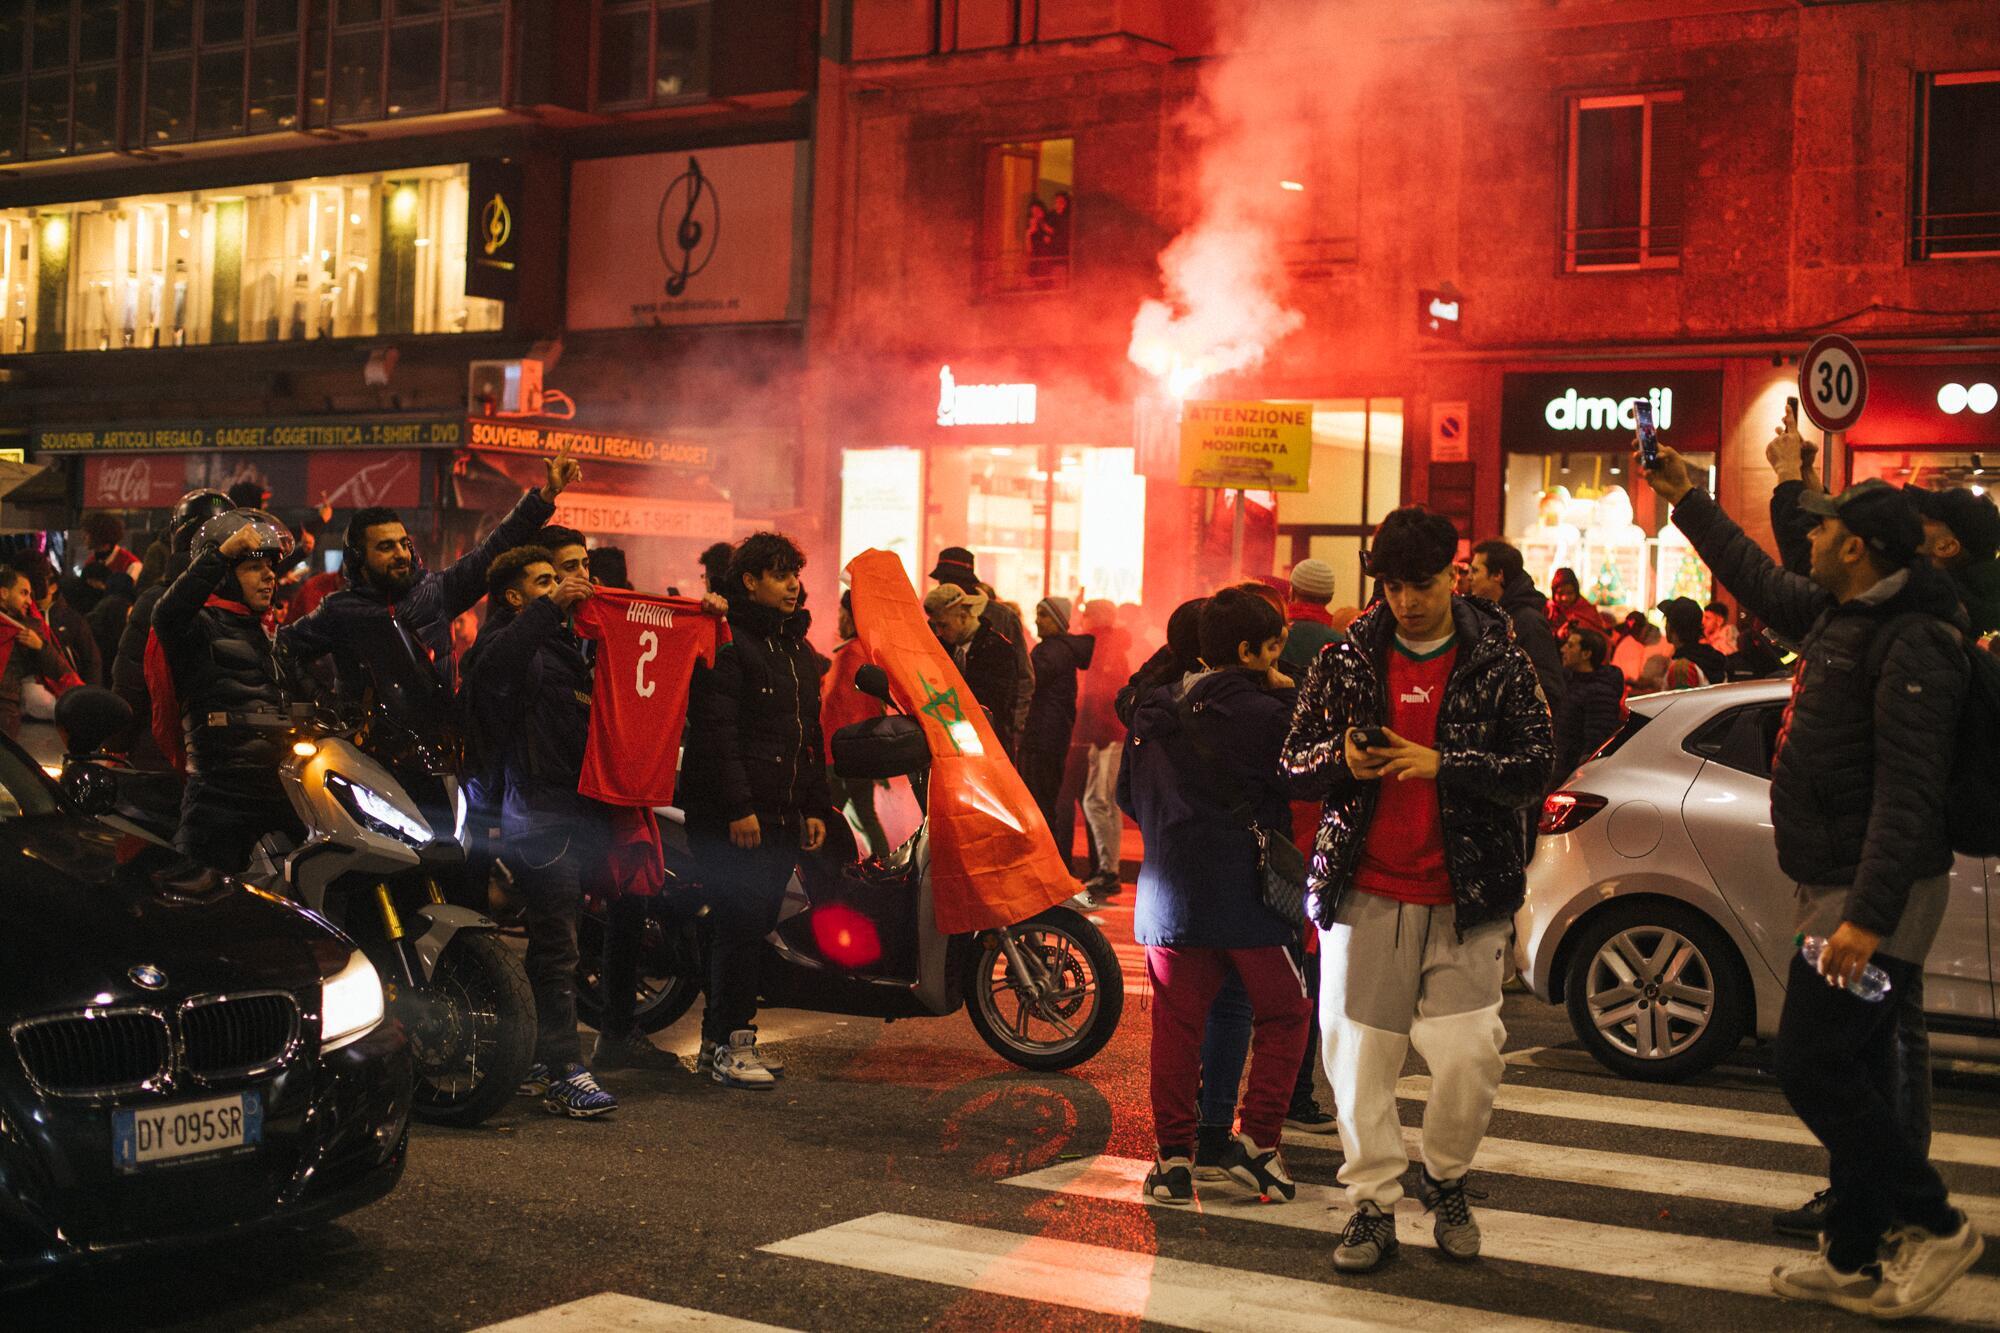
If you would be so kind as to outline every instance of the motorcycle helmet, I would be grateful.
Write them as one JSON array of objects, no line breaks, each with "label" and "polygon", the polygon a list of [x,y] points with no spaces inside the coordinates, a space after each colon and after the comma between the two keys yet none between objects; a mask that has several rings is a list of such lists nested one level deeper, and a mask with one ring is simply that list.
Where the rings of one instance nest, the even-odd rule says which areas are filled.
[{"label": "motorcycle helmet", "polygon": [[211,551],[217,550],[237,531],[250,526],[256,533],[256,545],[236,557],[232,564],[262,558],[278,563],[291,554],[294,544],[293,534],[280,520],[265,511],[253,509],[232,509],[206,519],[195,534],[191,547],[193,556],[197,561]]},{"label": "motorcycle helmet", "polygon": [[186,492],[175,505],[170,519],[171,549],[182,554],[188,552],[196,532],[210,519],[233,508],[227,496],[218,490],[204,488]]}]

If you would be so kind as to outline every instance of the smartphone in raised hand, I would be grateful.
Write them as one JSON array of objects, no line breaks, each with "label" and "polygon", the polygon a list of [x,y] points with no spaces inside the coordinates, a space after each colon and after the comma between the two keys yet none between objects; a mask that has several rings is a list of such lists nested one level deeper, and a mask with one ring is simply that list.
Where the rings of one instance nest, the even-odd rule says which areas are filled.
[{"label": "smartphone in raised hand", "polygon": [[1657,467],[1659,460],[1658,439],[1650,400],[1641,399],[1635,403],[1635,412],[1640,445],[1641,463],[1648,472]]}]

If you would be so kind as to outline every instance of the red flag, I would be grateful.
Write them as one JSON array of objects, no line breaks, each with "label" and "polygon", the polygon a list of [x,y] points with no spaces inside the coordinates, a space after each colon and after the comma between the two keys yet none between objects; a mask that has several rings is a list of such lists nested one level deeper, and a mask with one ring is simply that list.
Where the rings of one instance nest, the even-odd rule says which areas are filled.
[{"label": "red flag", "polygon": [[1020,923],[1080,891],[1040,812],[949,654],[936,639],[900,560],[893,553],[869,549],[847,565],[858,639],[889,677],[891,694],[901,709],[922,724],[932,753],[928,802],[932,885],[938,929],[951,935]]}]

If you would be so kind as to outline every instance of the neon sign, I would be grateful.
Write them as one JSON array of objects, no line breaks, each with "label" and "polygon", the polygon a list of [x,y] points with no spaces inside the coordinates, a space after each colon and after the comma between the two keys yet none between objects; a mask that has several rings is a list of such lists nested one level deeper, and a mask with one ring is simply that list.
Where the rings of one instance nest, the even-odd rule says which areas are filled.
[{"label": "neon sign", "polygon": [[[1572,387],[1560,396],[1549,400],[1544,408],[1544,419],[1551,429],[1561,431],[1609,431],[1619,429],[1636,429],[1636,408],[1639,398],[1581,397]],[[1673,390],[1665,388],[1648,389],[1645,397],[1651,404],[1657,428],[1663,432],[1672,426]]]},{"label": "neon sign", "polygon": [[940,389],[936,420],[939,427],[1019,425],[1035,424],[1038,387],[1032,383],[973,385],[957,383],[948,363],[939,369]]}]

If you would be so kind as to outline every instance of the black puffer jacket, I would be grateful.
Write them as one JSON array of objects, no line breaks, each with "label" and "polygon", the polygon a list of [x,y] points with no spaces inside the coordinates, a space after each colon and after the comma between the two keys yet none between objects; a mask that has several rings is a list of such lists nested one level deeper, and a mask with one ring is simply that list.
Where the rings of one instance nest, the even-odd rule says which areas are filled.
[{"label": "black puffer jacket", "polygon": [[[1674,506],[1673,519],[1724,587],[1775,632],[1800,646],[1792,699],[1772,773],[1771,806],[1779,865],[1792,879],[1817,886],[1851,886],[1843,919],[1881,935],[1893,933],[1914,880],[1947,872],[1953,862],[1943,814],[1955,735],[1967,683],[1967,662],[1957,628],[1965,620],[1947,580],[1921,561],[1866,598],[1841,603],[1812,580],[1781,568],[1699,489]],[[1886,650],[1874,643],[1878,629],[1913,611],[1935,618],[1904,622]],[[1870,680],[1871,653],[1882,663],[1879,676]]]},{"label": "black puffer jacket", "polygon": [[1499,602],[1501,609],[1507,613],[1514,627],[1517,642],[1533,664],[1547,701],[1552,711],[1562,698],[1568,684],[1561,658],[1561,652],[1548,618],[1548,601],[1524,570],[1513,575],[1505,584]]},{"label": "black puffer jacket", "polygon": [[293,696],[263,617],[206,603],[212,595],[240,607],[228,562],[212,550],[190,565],[160,597],[154,608],[151,627],[158,636],[172,674],[182,720],[189,776],[207,789],[234,792],[263,802],[279,796],[274,773],[286,750],[284,734],[276,729],[231,724],[210,725],[212,714],[283,713]]},{"label": "black puffer jacket", "polygon": [[728,617],[732,640],[717,651],[712,667],[696,663],[692,679],[685,754],[678,784],[678,801],[692,827],[716,833],[737,820],[755,813],[768,838],[772,827],[798,828],[806,815],[818,817],[831,807],[819,710],[820,680],[827,664],[804,639],[811,618],[803,608],[789,615],[753,602],[746,596],[731,597]]},{"label": "black puffer jacket", "polygon": [[1031,652],[1035,686],[1021,742],[1022,752],[1033,751],[1046,754],[1067,753],[1077,721],[1078,694],[1078,673],[1089,667],[1095,647],[1095,636],[1060,632],[1043,639]]},{"label": "black puffer jacket", "polygon": [[[112,747],[126,754],[137,767],[166,768],[167,760],[159,751],[146,720],[150,717],[150,692],[144,675],[144,659],[155,608],[171,582],[149,586],[138,593],[119,640],[110,675],[113,690],[131,706],[134,718],[129,728],[112,739]],[[185,556],[175,556],[169,569],[170,581],[185,570]]]},{"label": "black puffer jacket", "polygon": [[1622,719],[1625,682],[1622,672],[1614,666],[1606,665],[1584,673],[1569,673],[1564,695],[1554,709],[1557,761],[1551,777],[1559,784],[1618,730]]},{"label": "black puffer jacket", "polygon": [[[1524,896],[1522,808],[1543,797],[1554,757],[1552,722],[1531,661],[1515,642],[1507,615],[1489,601],[1454,597],[1451,609],[1459,649],[1441,702],[1436,735],[1441,764],[1437,780],[1446,859],[1460,932],[1513,914]],[[1324,648],[1302,689],[1281,760],[1290,776],[1326,783],[1326,802],[1309,869],[1312,911],[1321,927],[1329,927],[1352,879],[1374,812],[1380,786],[1351,776],[1343,758],[1347,729],[1387,722],[1386,658],[1395,634],[1395,620],[1384,603],[1376,602],[1349,627],[1349,641]]]}]

